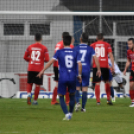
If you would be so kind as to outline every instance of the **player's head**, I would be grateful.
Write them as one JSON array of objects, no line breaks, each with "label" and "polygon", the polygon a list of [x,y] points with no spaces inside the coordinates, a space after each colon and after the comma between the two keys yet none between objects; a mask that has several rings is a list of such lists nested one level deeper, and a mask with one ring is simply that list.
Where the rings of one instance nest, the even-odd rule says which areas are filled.
[{"label": "player's head", "polygon": [[63,32],[62,34],[62,38],[66,36],[69,36],[69,32]]},{"label": "player's head", "polygon": [[134,38],[129,38],[128,41],[128,48],[132,50],[134,47]]},{"label": "player's head", "polygon": [[42,35],[40,33],[36,33],[35,36],[35,41],[37,42],[41,42],[42,40]]},{"label": "player's head", "polygon": [[64,36],[63,39],[64,46],[70,46],[72,38],[69,34],[68,36]]},{"label": "player's head", "polygon": [[83,43],[88,43],[88,34],[84,33],[82,33],[80,38],[80,42]]},{"label": "player's head", "polygon": [[99,33],[98,35],[97,33],[97,40],[103,40],[104,38],[104,37],[103,33]]}]

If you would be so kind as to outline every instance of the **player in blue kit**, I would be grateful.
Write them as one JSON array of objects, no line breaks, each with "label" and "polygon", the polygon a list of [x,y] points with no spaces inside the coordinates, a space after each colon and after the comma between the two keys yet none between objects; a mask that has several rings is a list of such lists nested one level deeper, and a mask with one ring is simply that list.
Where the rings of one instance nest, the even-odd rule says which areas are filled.
[{"label": "player in blue kit", "polygon": [[86,33],[82,33],[80,40],[81,44],[76,47],[75,48],[75,49],[80,56],[81,57],[82,69],[82,83],[80,84],[77,79],[76,90],[76,103],[77,103],[75,107],[75,111],[79,111],[79,110],[81,106],[79,100],[80,96],[79,92],[82,86],[82,106],[81,110],[82,112],[86,112],[85,106],[87,101],[87,92],[89,84],[90,74],[90,69],[92,58],[93,57],[97,66],[97,70],[98,70],[96,75],[99,77],[101,76],[101,74],[99,62],[95,54],[95,52],[93,48],[87,45],[88,43],[88,35]]},{"label": "player in blue kit", "polygon": [[[44,68],[38,75],[38,77],[41,77],[46,69],[50,67],[55,60],[58,60],[59,66],[59,76],[58,91],[60,103],[62,109],[65,115],[65,118],[62,120],[69,120],[71,119],[75,104],[75,100],[76,84],[76,78],[78,78],[80,83],[82,81],[81,77],[82,69],[81,59],[80,55],[77,54],[75,50],[70,48],[71,40],[71,36],[65,36],[64,38],[63,36],[64,49],[58,50],[53,57]],[[64,100],[64,95],[66,94],[66,90],[67,86],[70,94],[70,99],[69,108],[69,112],[66,105],[66,104]],[[77,64],[78,66],[78,76],[77,73]]]}]

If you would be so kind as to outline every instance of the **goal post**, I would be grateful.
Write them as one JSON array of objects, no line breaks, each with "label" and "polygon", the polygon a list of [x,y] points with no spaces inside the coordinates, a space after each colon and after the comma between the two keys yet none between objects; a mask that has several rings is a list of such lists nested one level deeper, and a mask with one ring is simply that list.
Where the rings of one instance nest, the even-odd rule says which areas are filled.
[{"label": "goal post", "polygon": [[[76,47],[80,42],[80,36],[82,32],[86,32],[89,36],[89,45],[95,41],[96,41],[96,36],[100,31],[100,27],[106,41],[111,44],[113,51],[114,56],[117,63],[122,71],[123,71],[127,57],[126,59],[127,46],[127,42],[128,38],[133,37],[134,33],[134,12],[73,12],[41,11],[0,11],[0,55],[1,53],[0,60],[0,96],[6,97],[8,96],[12,97],[18,91],[26,91],[27,74],[27,63],[24,61],[23,56],[26,49],[30,44],[34,43],[34,34],[39,32],[43,35],[43,39],[42,43],[49,49],[50,59],[53,55],[55,46],[58,42],[62,40],[62,32],[66,31],[70,33],[75,39],[74,44]],[[55,85],[53,78],[53,69],[52,67],[45,73],[44,83],[44,87],[41,89],[48,92],[52,92]],[[93,92],[90,89],[89,92]]]},{"label": "goal post", "polygon": [[68,12],[64,11],[62,12],[56,11],[0,11],[0,14],[16,14],[23,15],[28,14],[33,15],[37,14],[35,15],[57,15],[72,16],[79,16],[83,15],[84,16],[133,16],[134,14],[134,12],[74,12],[66,11]]}]

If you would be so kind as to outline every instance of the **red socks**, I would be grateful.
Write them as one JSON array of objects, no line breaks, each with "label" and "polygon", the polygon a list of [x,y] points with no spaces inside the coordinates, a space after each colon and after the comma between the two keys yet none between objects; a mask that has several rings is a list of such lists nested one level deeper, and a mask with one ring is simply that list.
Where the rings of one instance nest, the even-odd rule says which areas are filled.
[{"label": "red socks", "polygon": [[97,103],[101,102],[100,101],[100,85],[97,85],[96,83],[95,88],[95,94]]},{"label": "red socks", "polygon": [[66,97],[66,103],[69,104],[70,100],[68,89],[67,89],[65,97]]},{"label": "red socks", "polygon": [[134,102],[134,90],[129,90],[130,94],[130,97],[133,104]]},{"label": "red socks", "polygon": [[36,86],[34,93],[34,100],[37,100],[38,98],[39,93],[40,89],[40,86]]},{"label": "red socks", "polygon": [[109,83],[105,83],[105,88],[107,96],[107,100],[110,101],[110,96],[111,92]]},{"label": "red socks", "polygon": [[57,87],[55,87],[53,92],[51,104],[52,104],[56,103],[57,95]]},{"label": "red socks", "polygon": [[27,83],[27,93],[31,93],[33,84],[31,83]]}]

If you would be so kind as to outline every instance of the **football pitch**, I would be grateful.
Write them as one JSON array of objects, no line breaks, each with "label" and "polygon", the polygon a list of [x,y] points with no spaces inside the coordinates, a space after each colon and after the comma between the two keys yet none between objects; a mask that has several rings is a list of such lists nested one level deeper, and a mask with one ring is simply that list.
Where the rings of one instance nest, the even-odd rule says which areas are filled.
[{"label": "football pitch", "polygon": [[85,113],[78,112],[74,112],[72,120],[68,121],[62,121],[64,115],[60,107],[60,105],[54,106],[50,105],[51,100],[49,99],[40,99],[38,100],[39,104],[38,106],[32,106],[34,105],[28,106],[26,103],[26,99],[0,99],[0,134],[8,134],[6,133],[13,134],[134,134],[134,108],[129,108],[130,100],[129,98],[126,99],[116,99],[116,104],[115,102],[113,106],[108,106],[106,103],[106,99],[102,99],[101,102],[101,106],[97,106],[95,102],[95,99],[88,99],[88,101],[86,107],[87,112]]}]

